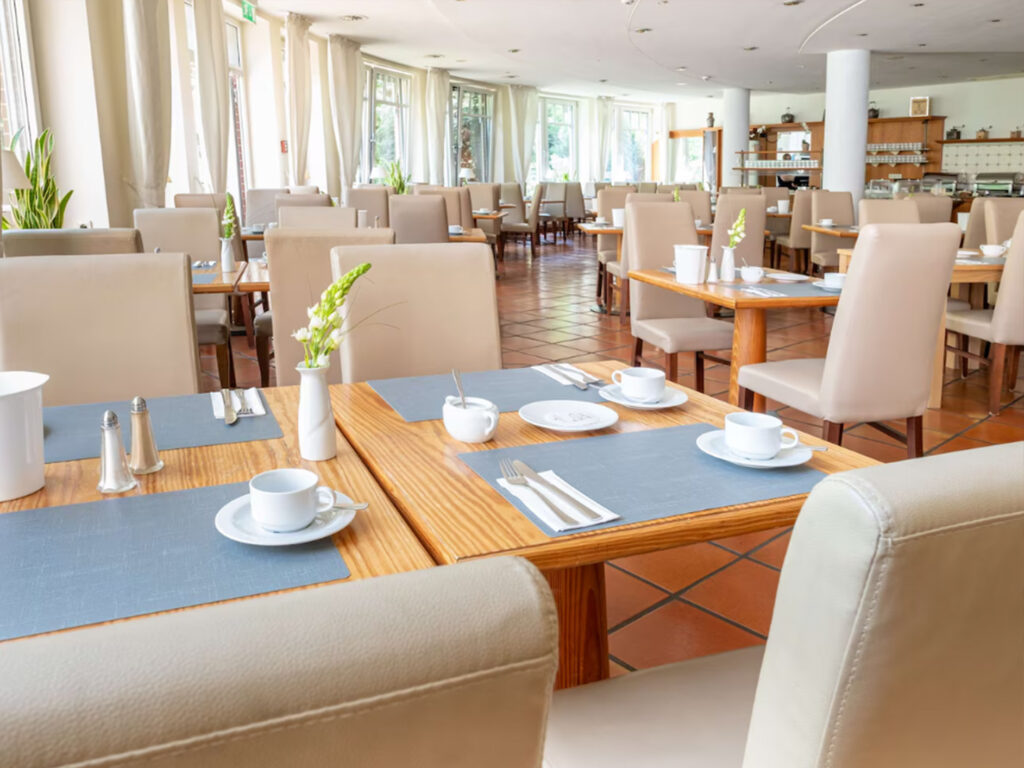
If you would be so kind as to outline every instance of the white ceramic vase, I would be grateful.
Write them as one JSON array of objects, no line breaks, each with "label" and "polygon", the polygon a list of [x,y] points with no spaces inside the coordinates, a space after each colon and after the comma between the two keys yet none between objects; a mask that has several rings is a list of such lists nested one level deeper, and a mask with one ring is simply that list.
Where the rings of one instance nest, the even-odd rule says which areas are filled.
[{"label": "white ceramic vase", "polygon": [[733,247],[723,246],[720,273],[720,279],[724,282],[730,282],[736,280],[735,250]]},{"label": "white ceramic vase", "polygon": [[42,488],[44,484],[44,468],[42,387],[50,377],[46,374],[23,371],[0,372],[0,502],[25,496]]},{"label": "white ceramic vase", "polygon": [[304,364],[299,364],[296,368],[300,375],[300,386],[298,420],[298,431],[300,455],[304,459],[312,461],[323,461],[333,458],[337,455],[336,428],[331,405],[327,379],[329,366],[314,368],[306,368]]},{"label": "white ceramic vase", "polygon": [[222,272],[233,272],[235,268],[234,252],[233,251],[231,238],[220,238],[221,247],[220,258]]}]

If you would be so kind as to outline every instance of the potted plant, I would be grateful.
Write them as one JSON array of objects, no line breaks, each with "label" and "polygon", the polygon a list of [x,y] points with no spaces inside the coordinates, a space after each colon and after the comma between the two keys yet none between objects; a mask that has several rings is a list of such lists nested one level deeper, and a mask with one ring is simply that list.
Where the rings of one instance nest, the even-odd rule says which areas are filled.
[{"label": "potted plant", "polygon": [[[54,139],[50,129],[45,129],[31,146],[25,157],[24,170],[30,187],[11,191],[11,213],[14,225],[22,229],[40,229],[63,228],[65,209],[74,190],[70,191],[61,197],[51,167]],[[12,139],[10,147],[13,151],[22,133],[20,129]],[[5,229],[9,227],[9,222],[4,218],[1,225]]]},{"label": "potted plant", "polygon": [[407,175],[403,174],[400,161],[397,160],[386,163],[385,168],[385,174],[383,178],[384,183],[392,187],[395,194],[407,194],[408,190],[408,185],[411,175]]},{"label": "potted plant", "polygon": [[728,230],[729,238],[729,242],[728,246],[723,246],[723,252],[720,279],[724,281],[731,281],[735,279],[735,250],[745,237],[745,224],[746,208],[740,209],[740,211],[732,227]]},{"label": "potted plant", "polygon": [[221,266],[222,272],[233,272],[235,267],[233,241],[236,231],[236,218],[234,202],[231,193],[227,193],[225,207],[221,225],[220,241],[221,245]]}]

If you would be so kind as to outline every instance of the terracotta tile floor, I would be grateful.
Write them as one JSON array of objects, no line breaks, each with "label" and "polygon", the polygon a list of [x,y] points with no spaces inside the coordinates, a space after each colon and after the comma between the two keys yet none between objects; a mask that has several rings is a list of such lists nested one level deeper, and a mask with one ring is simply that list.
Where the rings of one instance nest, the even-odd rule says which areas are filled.
[{"label": "terracotta tile floor", "polygon": [[[629,671],[764,642],[768,631],[778,578],[789,539],[789,529],[778,529],[608,562],[606,566],[612,675],[625,674]],[[596,263],[592,239],[579,236],[565,244],[544,244],[537,259],[531,260],[523,245],[508,245],[498,287],[504,366],[516,367],[551,361],[630,360],[632,337],[618,319],[590,312],[595,297]],[[928,411],[923,422],[926,452],[941,453],[1024,439],[1024,379],[1004,399],[1005,407],[998,416],[987,416],[985,372],[976,372],[963,381],[954,370],[947,370],[943,409]],[[790,310],[769,315],[768,357],[773,360],[825,355],[832,318],[816,310]],[[843,445],[885,462],[903,459],[906,450],[893,440],[863,424],[848,428]],[[237,336],[233,346],[238,383],[241,387],[259,384],[255,353]],[[770,401],[769,405],[790,426],[818,434],[820,420]],[[723,399],[727,395],[728,369],[717,364],[707,370],[707,392]],[[212,348],[201,355],[206,389],[218,387]],[[692,362],[681,358],[679,382],[693,386]]]}]

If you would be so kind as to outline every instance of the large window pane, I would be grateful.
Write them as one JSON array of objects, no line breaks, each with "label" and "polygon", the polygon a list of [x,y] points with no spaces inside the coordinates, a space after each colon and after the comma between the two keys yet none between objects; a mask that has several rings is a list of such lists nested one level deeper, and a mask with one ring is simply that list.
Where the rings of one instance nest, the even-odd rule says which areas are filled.
[{"label": "large window pane", "polygon": [[614,180],[641,181],[648,179],[648,171],[650,147],[650,128],[651,114],[647,110],[619,108],[617,112],[617,139]]},{"label": "large window pane", "polygon": [[538,153],[542,160],[544,180],[559,181],[573,178],[576,174],[576,136],[575,119],[576,103],[572,101],[543,98],[539,134],[540,143]]},{"label": "large window pane", "polygon": [[24,129],[24,136],[19,150],[24,153],[29,143],[39,132],[31,89],[32,85],[24,37],[25,32],[22,0],[0,0],[0,140],[4,148],[8,148],[13,137],[20,129]]},{"label": "large window pane", "polygon": [[367,97],[365,105],[366,124],[368,124],[365,160],[363,164],[363,177],[369,179],[374,167],[383,167],[388,163],[396,161],[402,163],[404,172],[408,172],[408,148],[407,139],[409,128],[410,79],[403,74],[374,67],[368,67]]},{"label": "large window pane", "polygon": [[490,93],[457,85],[452,87],[452,151],[454,172],[453,177],[457,182],[461,168],[472,168],[475,180],[485,182],[490,181],[490,166],[492,131],[492,106],[493,98]]}]

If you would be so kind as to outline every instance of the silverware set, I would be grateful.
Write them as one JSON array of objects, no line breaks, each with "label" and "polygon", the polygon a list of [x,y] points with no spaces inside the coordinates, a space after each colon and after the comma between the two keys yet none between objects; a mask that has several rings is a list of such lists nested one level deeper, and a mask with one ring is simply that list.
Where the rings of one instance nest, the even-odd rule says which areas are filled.
[{"label": "silverware set", "polygon": [[553,363],[542,366],[542,367],[564,383],[572,384],[576,388],[584,392],[591,387],[600,387],[606,384],[602,379],[583,372],[570,365],[564,364]]},{"label": "silverware set", "polygon": [[568,525],[580,525],[580,520],[572,518],[550,499],[558,498],[583,516],[585,520],[596,522],[602,519],[600,515],[557,486],[551,483],[523,462],[518,460],[503,459],[499,463],[499,468],[504,479],[511,485],[530,487],[560,521]]},{"label": "silverware set", "polygon": [[780,297],[784,297],[786,294],[766,288],[761,288],[747,287],[742,289],[742,292],[757,296],[764,298]]},{"label": "silverware set", "polygon": [[191,264],[193,269],[209,269],[214,267],[218,263],[215,261],[209,260],[211,261],[195,261]]},{"label": "silverware set", "polygon": [[224,405],[224,423],[229,426],[235,424],[239,416],[248,416],[254,413],[252,409],[247,403],[244,390],[238,389],[234,391],[238,398],[241,406],[236,410],[233,403],[232,390],[225,388],[221,390],[221,394]]}]

